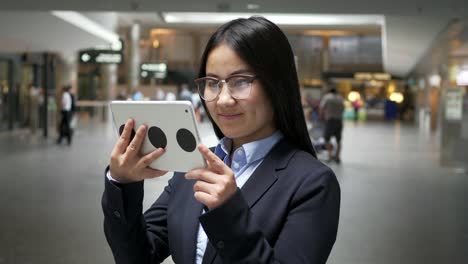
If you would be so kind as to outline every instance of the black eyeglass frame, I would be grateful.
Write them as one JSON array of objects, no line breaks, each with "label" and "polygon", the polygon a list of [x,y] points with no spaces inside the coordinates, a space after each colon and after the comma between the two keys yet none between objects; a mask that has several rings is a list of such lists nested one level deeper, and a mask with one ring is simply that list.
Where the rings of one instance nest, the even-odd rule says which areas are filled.
[{"label": "black eyeglass frame", "polygon": [[[255,79],[257,79],[257,76],[253,75],[243,74],[235,74],[230,76],[225,79],[219,79],[214,77],[208,76],[200,78],[195,79],[194,82],[196,84],[198,93],[202,99],[208,102],[215,100],[216,100],[221,92],[222,88],[219,83],[223,83],[223,86],[228,83],[230,79],[242,77],[246,79],[248,82],[250,86],[248,95],[244,98],[238,98],[231,93],[231,88],[228,84],[227,86],[229,94],[234,98],[238,100],[242,100],[248,98],[252,89],[252,84]],[[199,82],[207,80],[215,81],[218,89],[218,91],[216,95],[213,99],[209,100],[206,100],[202,94],[199,86]]]}]

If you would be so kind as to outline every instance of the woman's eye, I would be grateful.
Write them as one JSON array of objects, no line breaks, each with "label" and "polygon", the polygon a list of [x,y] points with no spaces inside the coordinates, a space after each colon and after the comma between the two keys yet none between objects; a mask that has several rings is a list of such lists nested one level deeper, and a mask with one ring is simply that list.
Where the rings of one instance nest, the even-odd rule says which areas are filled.
[{"label": "woman's eye", "polygon": [[212,80],[208,80],[210,81],[207,81],[207,86],[211,88],[217,88],[217,82]]},{"label": "woman's eye", "polygon": [[243,87],[248,85],[249,84],[247,80],[245,79],[238,79],[234,81],[234,87]]}]

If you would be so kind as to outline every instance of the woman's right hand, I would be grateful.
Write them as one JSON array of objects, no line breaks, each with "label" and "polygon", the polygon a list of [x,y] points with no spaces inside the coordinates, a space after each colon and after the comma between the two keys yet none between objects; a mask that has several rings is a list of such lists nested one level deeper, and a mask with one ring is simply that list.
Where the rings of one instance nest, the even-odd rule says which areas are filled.
[{"label": "woman's right hand", "polygon": [[163,148],[159,148],[152,152],[146,155],[142,155],[140,151],[142,145],[146,134],[147,125],[141,125],[138,129],[133,139],[131,139],[131,135],[134,125],[134,121],[130,118],[126,123],[123,131],[112,151],[110,162],[110,173],[111,177],[120,183],[128,183],[141,181],[145,179],[159,177],[167,173],[167,171],[156,170],[149,167],[149,165],[163,154],[165,150]]}]

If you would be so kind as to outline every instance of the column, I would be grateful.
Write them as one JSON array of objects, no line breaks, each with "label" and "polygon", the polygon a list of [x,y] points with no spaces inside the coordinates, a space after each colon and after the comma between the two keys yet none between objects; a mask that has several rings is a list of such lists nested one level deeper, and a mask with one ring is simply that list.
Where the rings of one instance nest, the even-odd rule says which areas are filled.
[{"label": "column", "polygon": [[140,38],[140,26],[138,23],[134,23],[131,27],[130,34],[130,56],[128,65],[129,69],[129,80],[128,85],[129,83],[130,92],[139,86],[139,80],[140,54],[139,42]]},{"label": "column", "polygon": [[[102,65],[101,68],[103,75],[103,81],[105,96],[105,101],[109,102],[115,99],[117,95],[118,91],[117,90],[117,72],[118,68],[116,64],[108,64],[106,65]],[[104,109],[102,117],[103,121],[112,120],[112,118],[110,110],[108,107],[104,107]]]}]

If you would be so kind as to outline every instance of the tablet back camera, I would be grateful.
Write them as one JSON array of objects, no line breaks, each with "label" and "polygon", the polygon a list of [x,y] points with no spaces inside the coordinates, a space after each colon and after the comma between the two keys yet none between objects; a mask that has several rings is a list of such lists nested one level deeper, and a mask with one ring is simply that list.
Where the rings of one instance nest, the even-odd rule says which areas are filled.
[{"label": "tablet back camera", "polygon": [[148,137],[152,145],[156,148],[165,148],[167,145],[167,139],[165,134],[159,127],[153,126],[148,130]]},{"label": "tablet back camera", "polygon": [[[126,124],[122,124],[119,128],[119,136],[121,136],[123,132],[125,125]],[[132,128],[130,139],[130,141],[132,141],[136,134],[135,130],[133,129]]]},{"label": "tablet back camera", "polygon": [[188,129],[182,128],[177,131],[176,138],[179,145],[184,151],[189,152],[193,152],[196,148],[196,141],[194,136]]}]

